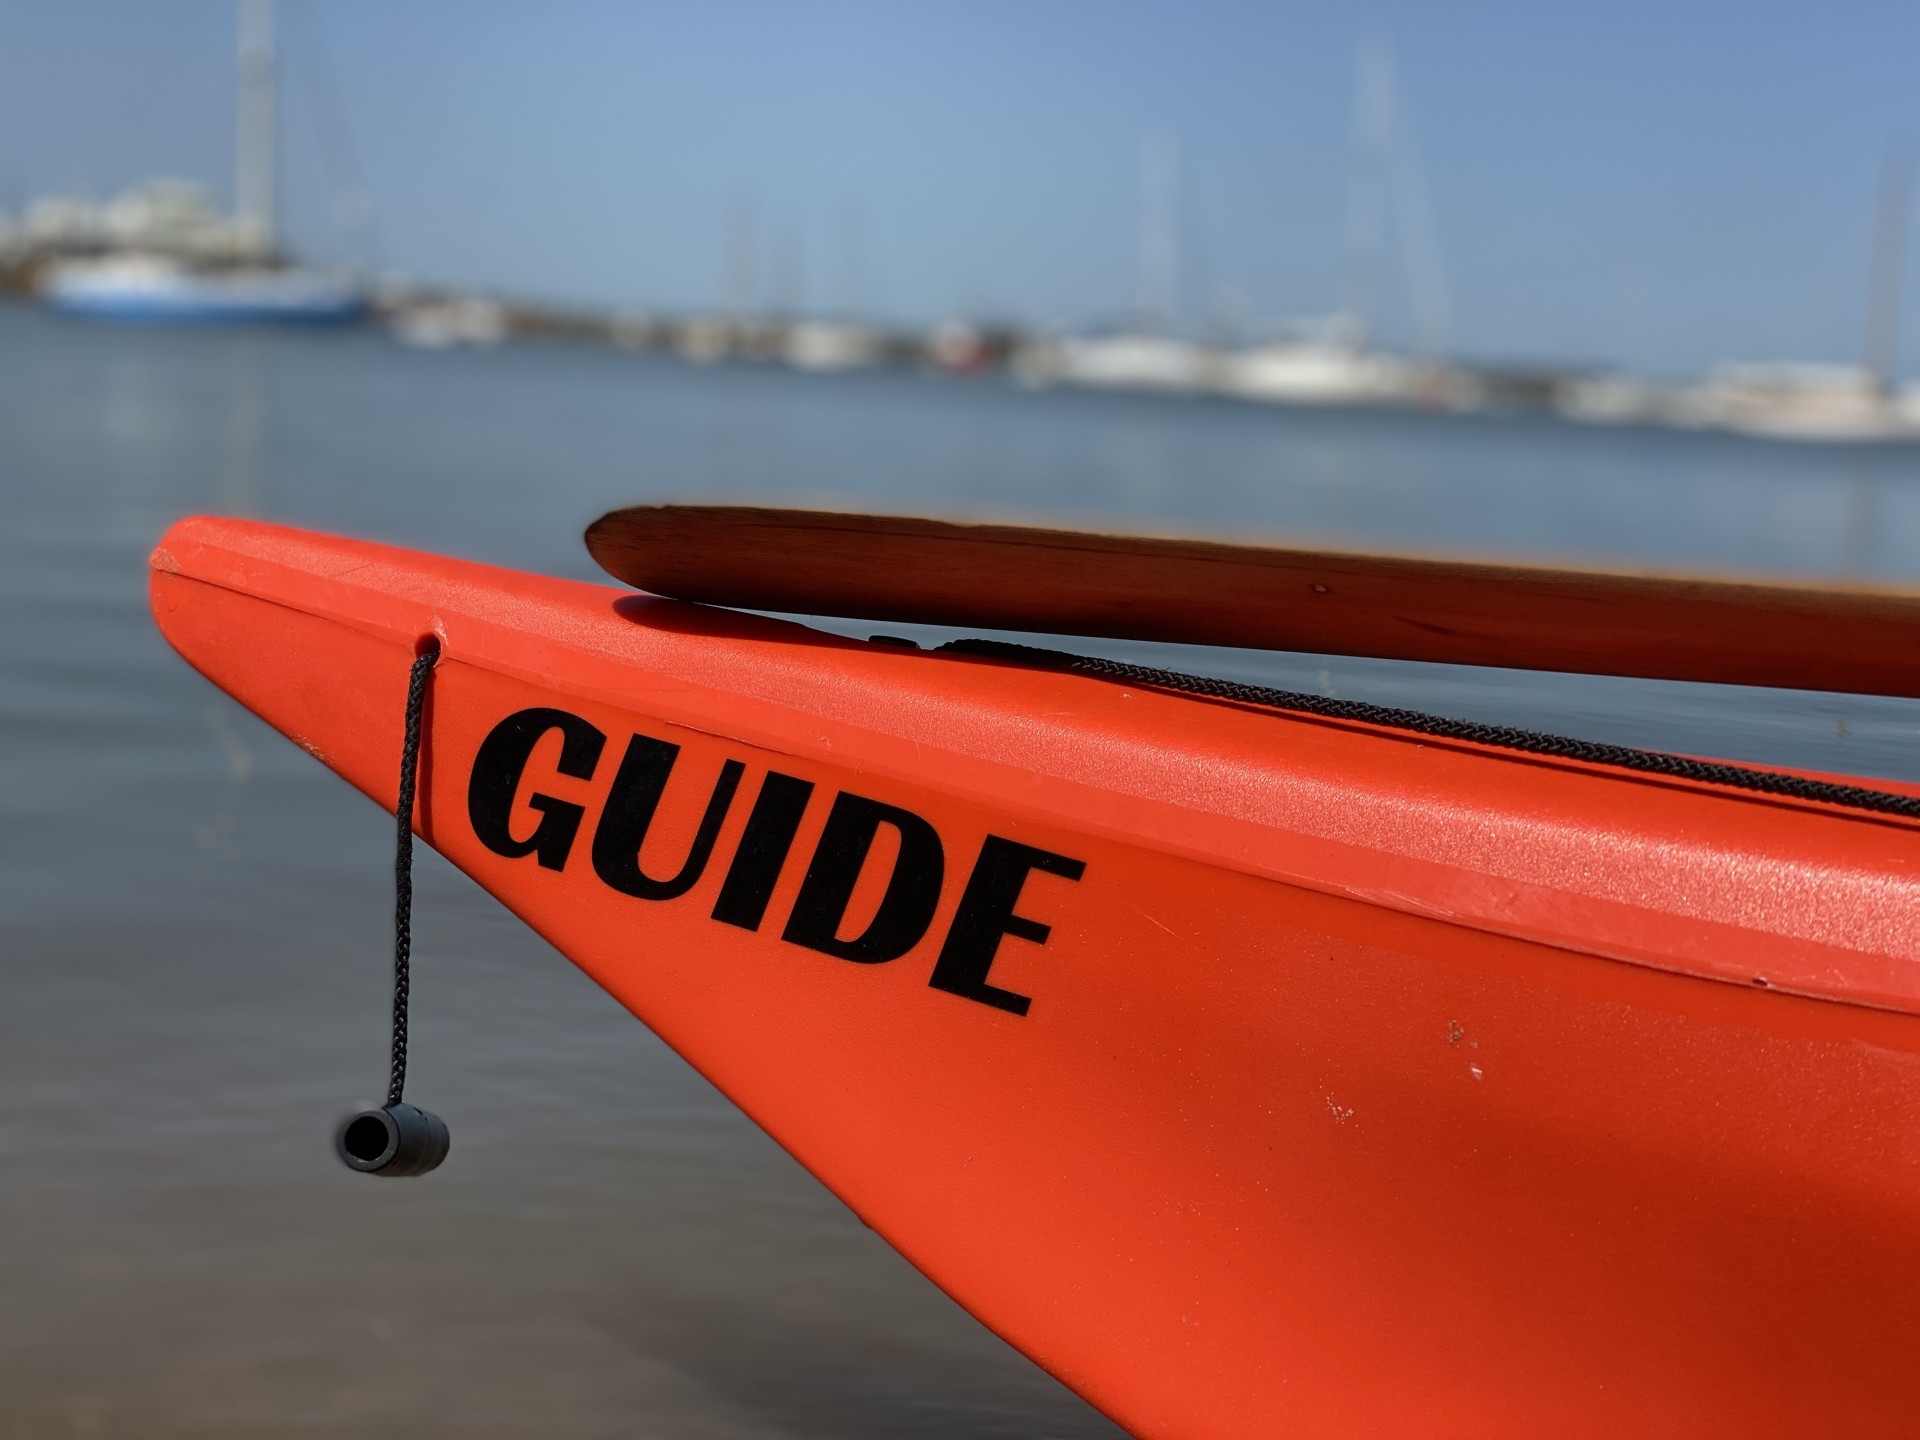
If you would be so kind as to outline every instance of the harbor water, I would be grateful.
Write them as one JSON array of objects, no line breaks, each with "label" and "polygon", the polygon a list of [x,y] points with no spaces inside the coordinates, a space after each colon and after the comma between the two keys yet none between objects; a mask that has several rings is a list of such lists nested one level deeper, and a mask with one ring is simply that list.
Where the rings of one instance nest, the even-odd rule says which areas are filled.
[{"label": "harbor water", "polygon": [[[1577,427],[1549,419],[1336,413],[1022,388],[899,372],[819,376],[552,345],[421,353],[371,333],[112,330],[12,306],[0,314],[0,1436],[809,1437],[1110,1436],[1114,1427],[964,1314],[595,986],[435,855],[419,858],[411,1097],[448,1116],[455,1144],[445,1169],[414,1184],[374,1184],[341,1168],[327,1138],[335,1117],[383,1088],[391,939],[392,820],[204,682],[166,649],[146,613],[146,555],[167,522],[193,511],[263,517],[577,578],[597,578],[579,534],[604,509],[648,499],[770,500],[1532,557],[1911,581],[1920,571],[1920,449],[1800,447],[1682,432]],[[1856,774],[1920,779],[1920,705],[1908,702],[1141,646],[1151,662],[1617,742]]]}]

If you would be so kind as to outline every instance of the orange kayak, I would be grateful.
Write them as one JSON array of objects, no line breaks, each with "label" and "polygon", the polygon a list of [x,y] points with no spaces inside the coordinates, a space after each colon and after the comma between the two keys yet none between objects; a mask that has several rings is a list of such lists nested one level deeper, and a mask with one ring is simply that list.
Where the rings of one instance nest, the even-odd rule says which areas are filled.
[{"label": "orange kayak", "polygon": [[196,518],[173,527],[153,555],[152,606],[165,637],[201,672],[380,804],[394,806],[409,662],[424,640],[440,642],[422,747],[416,832],[606,987],[974,1316],[1140,1436],[1912,1434],[1920,1332],[1920,821],[1895,812],[1501,747],[992,658],[848,640],[787,623],[255,523]]}]

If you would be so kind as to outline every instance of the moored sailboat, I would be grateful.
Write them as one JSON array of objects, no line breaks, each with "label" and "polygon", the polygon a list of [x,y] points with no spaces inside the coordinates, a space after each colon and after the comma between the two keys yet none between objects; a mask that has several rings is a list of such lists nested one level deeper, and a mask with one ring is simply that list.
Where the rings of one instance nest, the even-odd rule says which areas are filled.
[{"label": "moored sailboat", "polygon": [[54,310],[95,319],[183,324],[347,324],[363,318],[369,305],[366,289],[352,276],[289,265],[277,251],[275,217],[276,164],[275,59],[272,0],[239,0],[236,213],[230,222],[202,226],[222,241],[199,252],[134,247],[55,262],[40,276],[37,287],[44,302]]}]

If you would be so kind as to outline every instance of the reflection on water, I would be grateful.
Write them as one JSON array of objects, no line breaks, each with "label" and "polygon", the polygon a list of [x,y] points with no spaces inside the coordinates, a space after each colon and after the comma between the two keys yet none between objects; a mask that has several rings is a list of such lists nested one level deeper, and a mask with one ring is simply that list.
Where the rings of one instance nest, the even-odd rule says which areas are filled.
[{"label": "reflection on water", "polygon": [[[699,370],[634,356],[559,348],[435,354],[396,351],[374,337],[106,332],[0,309],[0,796],[0,1215],[0,1415],[19,1434],[294,1434],[810,1436],[1103,1435],[1112,1429],[953,1307],[571,967],[430,854],[420,860],[415,1087],[459,1132],[449,1166],[421,1185],[369,1185],[336,1166],[325,1132],[384,1075],[391,821],[210,689],[168,653],[146,619],[144,553],[167,520],[196,509],[262,515],[555,573],[592,576],[578,533],[602,509],[656,496],[794,496],[945,512],[1077,514],[1231,534],[1280,531],[1477,551],[1620,556],[1667,564],[1911,576],[1920,562],[1920,474],[1911,451],[1820,452],[1695,435],[1575,430],[1544,422],[1281,414],[1217,403],[1154,402],[922,379]],[[1912,704],[1293,657],[1152,651],[1155,661],[1610,740],[1920,778]]]},{"label": "reflection on water", "polygon": [[1868,571],[1879,532],[1882,488],[1885,482],[1885,466],[1873,462],[1879,457],[1872,457],[1855,464],[1847,487],[1849,503],[1842,571],[1849,575],[1859,576]]},{"label": "reflection on water", "polygon": [[257,518],[261,512],[266,460],[266,412],[264,368],[270,363],[269,337],[258,332],[233,335],[226,346],[227,386],[220,511],[228,515]]}]

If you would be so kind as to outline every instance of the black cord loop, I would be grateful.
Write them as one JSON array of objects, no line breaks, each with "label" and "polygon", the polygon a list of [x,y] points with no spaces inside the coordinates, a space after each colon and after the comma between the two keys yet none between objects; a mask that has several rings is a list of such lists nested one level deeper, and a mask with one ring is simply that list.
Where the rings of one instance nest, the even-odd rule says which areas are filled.
[{"label": "black cord loop", "polygon": [[437,639],[425,641],[411,668],[405,713],[404,734],[396,811],[394,989],[393,994],[391,1068],[386,1104],[390,1107],[401,1103],[407,1070],[411,935],[413,818],[423,714],[429,679],[441,652]]},{"label": "black cord loop", "polygon": [[451,1144],[448,1128],[438,1115],[402,1101],[408,1059],[408,1008],[410,989],[413,819],[428,681],[442,651],[437,639],[423,639],[409,672],[396,816],[394,978],[390,1082],[385,1106],[344,1116],[335,1133],[336,1154],[350,1170],[386,1177],[420,1176],[433,1170],[445,1160]]}]

